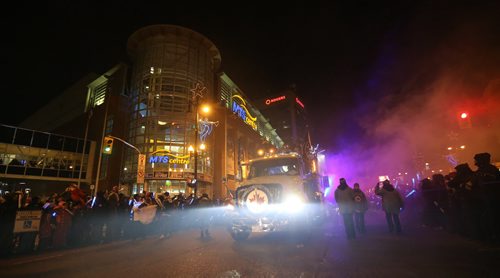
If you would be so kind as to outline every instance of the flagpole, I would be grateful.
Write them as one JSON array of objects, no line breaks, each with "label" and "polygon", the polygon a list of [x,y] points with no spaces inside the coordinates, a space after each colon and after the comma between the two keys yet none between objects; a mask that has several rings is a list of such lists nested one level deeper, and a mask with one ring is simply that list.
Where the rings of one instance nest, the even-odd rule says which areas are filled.
[{"label": "flagpole", "polygon": [[[83,169],[84,158],[87,145],[88,133],[90,119],[92,116],[92,110],[91,108],[88,112],[88,115],[86,125],[85,133],[84,137],[84,141],[81,159],[80,164],[78,179],[77,187],[80,188],[82,171]],[[88,168],[87,170],[87,175],[88,173]]]},{"label": "flagpole", "polygon": [[[101,136],[99,152],[99,156],[98,161],[96,177],[95,188],[94,190],[95,196],[98,191],[101,168],[101,167],[103,152],[103,146],[102,146],[106,132],[109,104],[111,100],[110,92],[109,88],[106,92],[105,103],[105,111],[102,129]],[[105,77],[109,80],[109,76],[103,76]]]}]

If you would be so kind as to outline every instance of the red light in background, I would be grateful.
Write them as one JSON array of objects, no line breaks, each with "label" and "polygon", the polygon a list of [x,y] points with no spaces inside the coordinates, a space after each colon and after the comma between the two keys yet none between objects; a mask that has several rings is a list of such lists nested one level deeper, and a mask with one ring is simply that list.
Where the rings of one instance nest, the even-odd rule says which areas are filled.
[{"label": "red light in background", "polygon": [[303,108],[305,108],[303,103],[296,97],[295,100],[297,104],[298,104]]},{"label": "red light in background", "polygon": [[278,97],[273,98],[269,99],[266,99],[265,102],[266,105],[269,105],[275,102],[282,101],[280,100],[285,100],[286,98],[286,96],[280,96]]},{"label": "red light in background", "polygon": [[463,129],[471,128],[472,126],[471,119],[469,116],[468,112],[464,112],[460,113],[460,118],[458,119],[459,125],[460,128]]}]

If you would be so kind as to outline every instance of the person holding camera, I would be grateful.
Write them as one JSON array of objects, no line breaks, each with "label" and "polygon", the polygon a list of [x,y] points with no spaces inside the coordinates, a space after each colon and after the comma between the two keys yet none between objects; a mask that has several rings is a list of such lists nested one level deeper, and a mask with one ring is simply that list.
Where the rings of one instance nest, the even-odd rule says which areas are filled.
[{"label": "person holding camera", "polygon": [[399,235],[402,231],[399,215],[400,211],[404,208],[404,203],[403,199],[401,195],[394,187],[389,180],[385,180],[382,184],[384,185],[380,189],[380,183],[377,183],[375,190],[375,194],[382,197],[382,205],[384,212],[385,210],[387,224],[388,224],[389,232],[393,233],[394,229]]}]

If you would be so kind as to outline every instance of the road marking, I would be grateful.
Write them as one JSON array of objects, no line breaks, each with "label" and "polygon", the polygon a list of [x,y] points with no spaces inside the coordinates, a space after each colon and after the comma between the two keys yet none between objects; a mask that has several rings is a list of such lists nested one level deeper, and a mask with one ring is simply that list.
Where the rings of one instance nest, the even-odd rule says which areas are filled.
[{"label": "road marking", "polygon": [[32,263],[40,261],[47,260],[59,257],[61,257],[65,254],[57,254],[59,255],[54,255],[37,258],[35,258],[27,260],[15,262],[11,263],[11,265],[16,265]]}]

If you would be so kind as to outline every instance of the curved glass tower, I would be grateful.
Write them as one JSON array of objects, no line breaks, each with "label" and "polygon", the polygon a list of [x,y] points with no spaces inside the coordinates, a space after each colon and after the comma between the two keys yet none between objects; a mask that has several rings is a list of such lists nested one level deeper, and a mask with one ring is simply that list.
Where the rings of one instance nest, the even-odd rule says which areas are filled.
[{"label": "curved glass tower", "polygon": [[[140,29],[129,37],[127,48],[133,64],[130,90],[131,100],[128,141],[139,149],[146,157],[145,186],[148,191],[158,192],[167,190],[174,193],[185,191],[185,178],[194,172],[194,160],[188,151],[188,146],[194,146],[195,134],[196,110],[193,91],[201,91],[201,99],[213,99],[216,73],[220,65],[220,53],[214,44],[201,34],[183,27],[172,25],[154,25]],[[126,150],[123,174],[127,182],[134,182],[136,178],[138,153],[131,148]],[[211,175],[212,169],[210,152],[199,154],[197,173]]]}]

